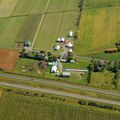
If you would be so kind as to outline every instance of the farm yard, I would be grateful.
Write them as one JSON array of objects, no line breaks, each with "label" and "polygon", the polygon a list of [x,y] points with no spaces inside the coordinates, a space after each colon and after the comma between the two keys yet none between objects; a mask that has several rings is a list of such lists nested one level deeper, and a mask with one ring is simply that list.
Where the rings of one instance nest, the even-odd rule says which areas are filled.
[{"label": "farm yard", "polygon": [[[113,117],[115,120],[119,120],[120,116],[119,112],[114,113],[116,112],[110,110],[98,109],[90,107],[84,106],[77,104],[70,103],[66,101],[63,101],[58,99],[51,99],[46,97],[46,95],[42,97],[38,96],[31,96],[14,93],[11,93],[7,92],[9,93],[4,93],[4,94],[0,100],[1,100],[0,105],[0,118],[3,120],[9,120],[9,118],[13,120],[19,120],[23,119],[28,120],[34,120],[36,117],[36,120],[67,120],[65,119],[72,120],[87,120],[85,119],[94,120],[113,120]],[[19,110],[18,108],[19,105]],[[20,93],[22,93],[21,91]],[[51,97],[52,98],[52,94]]]}]

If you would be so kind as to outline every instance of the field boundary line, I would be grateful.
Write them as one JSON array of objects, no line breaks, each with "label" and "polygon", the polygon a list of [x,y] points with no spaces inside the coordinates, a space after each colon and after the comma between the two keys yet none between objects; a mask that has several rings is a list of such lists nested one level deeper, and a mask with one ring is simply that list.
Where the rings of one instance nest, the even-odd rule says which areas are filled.
[{"label": "field boundary line", "polygon": [[45,16],[45,13],[48,7],[49,3],[50,0],[48,0],[46,6],[42,15],[42,17],[39,24],[34,38],[32,44],[31,48],[33,49],[34,44],[36,39],[41,26]]}]

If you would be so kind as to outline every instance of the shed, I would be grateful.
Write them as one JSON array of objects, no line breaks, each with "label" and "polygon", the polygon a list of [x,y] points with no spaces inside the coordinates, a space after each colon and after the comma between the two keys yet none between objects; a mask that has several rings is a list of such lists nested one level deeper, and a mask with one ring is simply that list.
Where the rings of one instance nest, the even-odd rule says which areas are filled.
[{"label": "shed", "polygon": [[59,45],[55,46],[54,50],[55,49],[57,52],[60,48],[60,47]]},{"label": "shed", "polygon": [[52,66],[51,71],[51,73],[56,73],[57,71],[57,66],[53,65],[55,66]]},{"label": "shed", "polygon": [[61,77],[70,77],[71,75],[71,73],[69,72],[62,72],[61,75]]},{"label": "shed", "polygon": [[68,37],[73,37],[73,32],[71,30],[68,34]]},{"label": "shed", "polygon": [[58,37],[57,42],[60,42],[61,40],[61,38],[59,38]]}]

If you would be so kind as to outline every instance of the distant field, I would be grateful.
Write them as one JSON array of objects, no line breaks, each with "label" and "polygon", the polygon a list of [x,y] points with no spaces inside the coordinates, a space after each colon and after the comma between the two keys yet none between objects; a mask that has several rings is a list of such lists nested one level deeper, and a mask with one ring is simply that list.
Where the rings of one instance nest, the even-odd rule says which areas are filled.
[{"label": "distant field", "polygon": [[85,0],[85,7],[88,8],[100,8],[103,7],[101,8],[105,7],[118,6],[120,5],[120,0]]},{"label": "distant field", "polygon": [[0,0],[0,17],[5,17],[10,16],[12,12],[17,4],[17,2],[20,0]]},{"label": "distant field", "polygon": [[57,100],[51,100],[47,98],[33,97],[16,94],[8,93],[7,92],[1,100],[0,105],[0,119],[3,120],[25,120],[102,120],[119,120],[120,118],[120,114],[116,112],[115,114],[113,111],[111,111],[86,107],[75,104],[71,104],[66,102],[64,102]]},{"label": "distant field", "polygon": [[44,11],[47,1],[48,0],[19,0],[17,7],[16,5],[16,10],[15,8],[12,14],[13,16],[18,15],[27,15],[31,14],[42,13]]},{"label": "distant field", "polygon": [[113,7],[111,8],[93,9],[87,9],[83,10],[80,26],[80,37],[78,41],[76,41],[75,46],[76,53],[79,54],[83,55],[87,54],[102,51],[103,53],[105,49],[110,47],[114,47],[115,43],[119,41],[120,39],[119,33],[120,35],[119,26],[119,18],[120,8],[118,7]]}]

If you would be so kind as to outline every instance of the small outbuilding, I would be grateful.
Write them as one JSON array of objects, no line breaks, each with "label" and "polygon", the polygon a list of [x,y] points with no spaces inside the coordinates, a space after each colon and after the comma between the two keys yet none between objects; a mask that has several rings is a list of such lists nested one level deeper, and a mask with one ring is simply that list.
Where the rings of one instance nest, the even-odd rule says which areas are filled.
[{"label": "small outbuilding", "polygon": [[32,43],[30,40],[25,40],[24,45],[24,46],[28,47],[31,47]]},{"label": "small outbuilding", "polygon": [[60,45],[57,45],[57,47],[56,45],[54,49],[57,51],[61,48]]},{"label": "small outbuilding", "polygon": [[68,34],[68,37],[73,37],[73,32],[71,30]]},{"label": "small outbuilding", "polygon": [[69,42],[66,44],[67,49],[68,48],[72,48],[73,46],[73,44]]},{"label": "small outbuilding", "polygon": [[51,71],[51,73],[57,73],[57,68],[58,70],[57,66],[52,66]]},{"label": "small outbuilding", "polygon": [[61,72],[63,73],[59,74],[59,77],[70,77],[71,75],[71,73],[69,72]]}]

